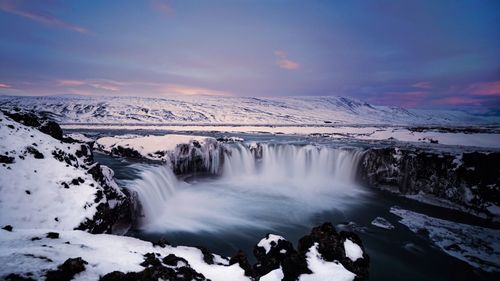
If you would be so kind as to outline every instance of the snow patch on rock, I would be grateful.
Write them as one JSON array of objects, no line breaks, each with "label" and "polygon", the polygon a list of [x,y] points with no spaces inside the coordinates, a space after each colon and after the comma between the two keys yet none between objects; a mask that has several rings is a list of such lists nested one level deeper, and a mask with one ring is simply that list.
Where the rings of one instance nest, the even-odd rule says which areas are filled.
[{"label": "snow patch on rock", "polygon": [[[179,144],[188,144],[194,141],[203,144],[208,140],[216,141],[214,139],[209,137],[185,135],[180,135],[168,134],[170,135],[156,136],[152,135],[146,136],[127,136],[107,137],[99,138],[96,142],[98,148],[112,154],[113,148],[121,147],[131,149],[139,153],[142,157],[153,160],[167,160],[168,156],[164,152],[174,151]],[[161,154],[156,152],[163,152]]]},{"label": "snow patch on rock", "polygon": [[260,240],[258,244],[256,245],[259,247],[263,247],[265,250],[266,254],[270,251],[272,247],[277,245],[278,241],[282,240],[286,240],[281,236],[272,234],[268,234],[265,239]]},{"label": "snow patch on rock", "polygon": [[358,259],[363,258],[363,252],[361,248],[357,244],[353,242],[349,239],[346,239],[343,244],[345,252],[347,257],[353,261],[355,261]]},{"label": "snow patch on rock", "polygon": [[321,255],[318,251],[318,243],[315,243],[309,250],[306,255],[308,267],[314,274],[301,274],[298,281],[332,280],[330,281],[352,281],[356,276],[355,274],[349,271],[340,263],[336,261],[328,262],[322,259]]}]

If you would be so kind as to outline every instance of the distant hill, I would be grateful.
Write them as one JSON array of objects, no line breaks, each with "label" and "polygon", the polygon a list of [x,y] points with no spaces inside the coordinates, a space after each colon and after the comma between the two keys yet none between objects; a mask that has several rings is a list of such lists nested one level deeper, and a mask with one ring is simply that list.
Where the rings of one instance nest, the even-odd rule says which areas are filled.
[{"label": "distant hill", "polygon": [[35,96],[31,97],[13,96],[0,96],[0,107],[6,109],[19,108],[36,111],[61,123],[113,123],[184,124],[302,124],[390,124],[394,125],[437,124],[462,125],[473,124],[499,123],[499,118],[473,115],[462,111],[440,110],[424,110],[406,109],[399,107],[376,106],[351,98],[331,96],[311,97],[268,97],[264,98],[196,96],[159,98],[133,97],[101,97],[79,96]]}]

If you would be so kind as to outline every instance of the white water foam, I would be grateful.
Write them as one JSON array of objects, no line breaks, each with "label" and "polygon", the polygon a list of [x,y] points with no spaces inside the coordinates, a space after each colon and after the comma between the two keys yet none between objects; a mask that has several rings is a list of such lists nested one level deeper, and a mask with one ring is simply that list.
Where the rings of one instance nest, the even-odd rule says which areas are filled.
[{"label": "white water foam", "polygon": [[222,168],[222,175],[215,179],[204,179],[197,182],[187,183],[179,180],[167,166],[144,166],[140,179],[126,183],[129,189],[136,192],[143,209],[143,216],[140,227],[147,232],[174,232],[178,231],[197,232],[203,231],[212,232],[231,229],[252,228],[271,229],[289,224],[307,224],[307,220],[317,213],[329,210],[342,210],[362,200],[365,190],[355,183],[357,168],[363,152],[358,150],[337,149],[308,145],[304,146],[276,144],[264,144],[251,148],[244,144],[232,144],[227,146]]}]

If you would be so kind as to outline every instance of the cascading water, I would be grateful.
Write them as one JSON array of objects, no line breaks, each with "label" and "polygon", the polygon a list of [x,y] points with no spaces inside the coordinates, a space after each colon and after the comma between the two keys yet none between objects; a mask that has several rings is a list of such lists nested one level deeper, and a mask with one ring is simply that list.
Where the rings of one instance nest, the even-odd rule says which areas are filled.
[{"label": "cascading water", "polygon": [[229,228],[269,228],[288,223],[303,224],[309,217],[318,212],[335,209],[341,210],[352,204],[354,195],[358,202],[364,190],[355,183],[356,171],[363,152],[359,150],[341,149],[310,145],[268,144],[250,145],[238,143],[227,144],[224,150],[220,150],[224,155],[222,163],[217,163],[223,166],[213,169],[219,172],[220,176],[188,183],[178,180],[170,168],[166,166],[158,166],[150,167],[143,171],[140,179],[128,183],[129,189],[136,192],[142,207],[143,216],[140,227],[147,231],[159,232],[180,231],[196,232],[201,231],[217,231]]},{"label": "cascading water", "polygon": [[257,177],[260,181],[264,180],[269,182],[284,181],[289,181],[306,184],[310,186],[318,183],[335,181],[338,182],[354,182],[360,157],[361,157],[363,152],[359,150],[334,149],[326,147],[321,147],[310,145],[301,146],[295,145],[269,144],[261,144],[251,147],[241,144],[237,144],[228,148],[230,153],[225,154],[223,172],[224,178]]}]

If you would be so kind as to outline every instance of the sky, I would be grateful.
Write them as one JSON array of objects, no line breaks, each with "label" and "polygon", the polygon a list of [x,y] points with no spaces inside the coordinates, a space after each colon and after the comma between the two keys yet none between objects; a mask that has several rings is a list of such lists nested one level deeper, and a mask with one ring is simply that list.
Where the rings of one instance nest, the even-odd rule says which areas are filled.
[{"label": "sky", "polygon": [[346,0],[221,0],[69,1],[20,1],[0,0],[0,95],[63,95],[67,94],[116,96],[120,95],[135,96],[215,95],[228,96],[316,96],[331,95],[352,97],[377,105],[391,105],[412,108],[459,108],[478,113],[500,113],[500,0],[390,0],[368,1]]}]

